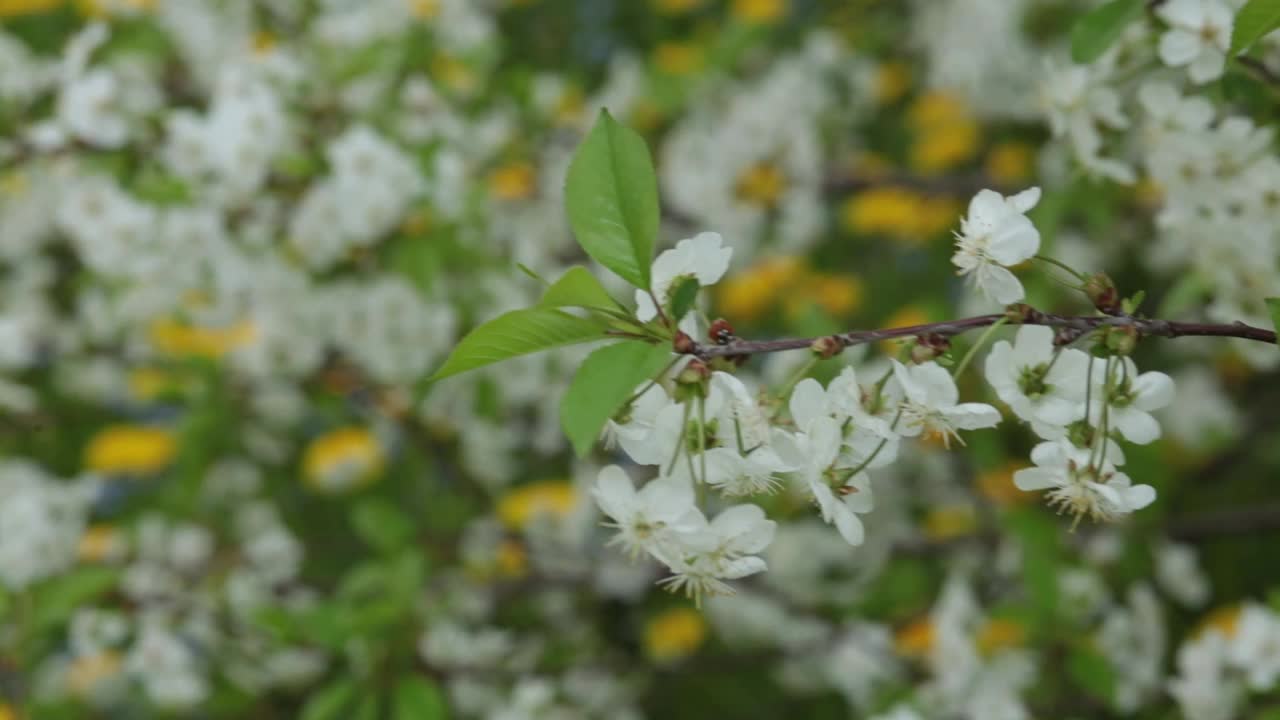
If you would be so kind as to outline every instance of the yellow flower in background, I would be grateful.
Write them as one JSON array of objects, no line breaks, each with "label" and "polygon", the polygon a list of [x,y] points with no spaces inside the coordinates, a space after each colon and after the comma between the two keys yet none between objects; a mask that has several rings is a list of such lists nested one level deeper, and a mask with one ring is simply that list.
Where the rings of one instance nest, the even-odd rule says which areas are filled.
[{"label": "yellow flower in background", "polygon": [[401,234],[409,236],[421,236],[432,230],[434,218],[431,209],[423,207],[412,210],[407,213],[399,229]]},{"label": "yellow flower in background", "polygon": [[[59,8],[64,4],[64,0],[0,0],[0,18],[15,17],[24,15],[40,13]],[[0,713],[0,718],[7,720],[4,715]]]},{"label": "yellow flower in background", "polygon": [[276,35],[268,31],[260,30],[253,33],[251,40],[251,46],[254,53],[260,55],[265,55],[275,49],[278,44],[278,39]]},{"label": "yellow flower in background", "polygon": [[504,578],[513,579],[522,577],[528,573],[528,553],[522,543],[512,539],[504,539],[497,548],[496,561],[496,568],[499,575]]},{"label": "yellow flower in background", "polygon": [[546,480],[518,486],[506,493],[499,501],[497,507],[497,514],[500,520],[507,528],[515,530],[522,529],[539,516],[550,515],[560,518],[569,515],[575,508],[579,500],[577,490],[571,482],[560,480]]},{"label": "yellow flower in background", "polygon": [[737,19],[754,24],[767,24],[775,22],[786,13],[788,4],[787,0],[734,0],[731,11]]},{"label": "yellow flower in background", "polygon": [[988,152],[985,163],[985,173],[998,185],[1021,186],[1031,179],[1036,150],[1027,143],[1012,141],[997,144]]},{"label": "yellow flower in background", "polygon": [[985,656],[990,656],[1002,650],[1020,646],[1026,641],[1026,629],[1022,624],[1015,620],[1004,618],[992,618],[985,623],[979,631],[975,639],[975,643],[980,653]]},{"label": "yellow flower in background", "polygon": [[662,613],[649,620],[644,630],[644,642],[646,653],[651,659],[659,663],[670,662],[685,658],[695,653],[705,642],[707,631],[706,621],[698,611],[685,607],[679,607]]},{"label": "yellow flower in background", "polygon": [[155,368],[139,367],[131,370],[127,380],[130,395],[137,400],[144,401],[152,400],[166,393],[181,389],[181,378],[174,373]]},{"label": "yellow flower in background", "polygon": [[776,207],[787,189],[787,178],[781,168],[771,162],[760,162],[749,167],[739,176],[735,185],[737,196],[747,203],[766,209]]},{"label": "yellow flower in background", "polygon": [[663,42],[654,49],[654,63],[658,70],[666,74],[680,76],[693,74],[702,68],[704,61],[703,47],[689,42]]},{"label": "yellow flower in background", "polygon": [[524,162],[513,162],[499,167],[491,171],[487,179],[488,192],[493,197],[500,200],[510,201],[527,199],[533,195],[536,188],[536,172],[531,164]]},{"label": "yellow flower in background", "polygon": [[933,540],[944,540],[972,534],[978,526],[978,520],[975,510],[971,504],[954,504],[931,509],[924,518],[923,529],[925,536]]},{"label": "yellow flower in background", "polygon": [[468,94],[476,89],[478,82],[477,76],[467,64],[460,59],[444,54],[437,54],[431,64],[431,78],[438,80],[454,92]]},{"label": "yellow flower in background", "polygon": [[303,471],[306,482],[319,491],[330,493],[341,493],[373,482],[383,469],[385,458],[382,446],[370,431],[361,427],[344,427],[319,436],[308,445],[303,455]]},{"label": "yellow flower in background", "polygon": [[91,18],[101,18],[113,15],[129,15],[154,10],[157,0],[75,0],[76,8],[81,15]]},{"label": "yellow flower in background", "polygon": [[170,318],[153,321],[148,329],[150,342],[157,349],[167,354],[177,356],[195,356],[215,359],[252,342],[256,336],[256,327],[251,321],[243,321],[224,327],[203,327],[186,324]]},{"label": "yellow flower in background", "polygon": [[921,96],[912,105],[907,114],[908,123],[913,131],[914,139],[909,152],[909,164],[913,170],[926,174],[938,173],[951,169],[972,159],[977,152],[980,139],[980,131],[978,123],[969,113],[963,102],[957,96],[937,91],[932,91]]},{"label": "yellow flower in background", "polygon": [[926,195],[900,187],[884,186],[872,188],[854,195],[844,202],[841,213],[843,224],[852,232],[869,235],[885,235],[904,242],[917,243],[938,236],[955,225],[961,208],[958,202],[948,197]]},{"label": "yellow flower in background", "polygon": [[686,13],[698,8],[703,4],[704,0],[652,0],[654,9],[663,14],[673,15]]},{"label": "yellow flower in background", "polygon": [[982,471],[977,476],[976,483],[980,492],[997,506],[1007,507],[1036,501],[1036,494],[1022,491],[1016,487],[1013,481],[1014,472],[1025,467],[1025,463],[1010,462],[1001,467]]},{"label": "yellow flower in background", "polygon": [[1234,637],[1238,629],[1239,621],[1243,608],[1239,605],[1227,605],[1215,609],[1208,614],[1193,631],[1192,636],[1197,637],[1205,632],[1214,631],[1218,632],[1229,639]]},{"label": "yellow flower in background", "polygon": [[917,193],[900,187],[885,186],[870,189],[851,196],[843,205],[842,218],[844,225],[852,231],[863,234],[886,234],[896,236],[904,236],[912,232],[915,225],[915,215],[921,202]]},{"label": "yellow flower in background", "polygon": [[77,556],[81,562],[97,563],[120,559],[127,550],[127,544],[125,536],[117,527],[107,524],[95,524],[85,529],[79,541],[77,548]]},{"label": "yellow flower in background", "polygon": [[1165,192],[1163,187],[1150,176],[1139,179],[1133,189],[1135,201],[1142,206],[1151,210],[1156,210],[1163,206],[1165,201]]},{"label": "yellow flower in background", "polygon": [[934,647],[936,630],[934,624],[930,618],[926,616],[904,626],[895,633],[894,640],[894,648],[898,654],[908,658],[919,659],[927,657]]},{"label": "yellow flower in background", "polygon": [[817,303],[831,315],[839,316],[848,315],[856,311],[862,305],[863,291],[863,284],[860,278],[851,274],[819,274],[812,277],[806,285]]},{"label": "yellow flower in background", "polygon": [[[925,324],[933,321],[933,317],[918,305],[908,305],[896,311],[885,320],[882,326],[886,328],[898,328]],[[882,352],[891,355],[896,354],[898,348],[903,339],[890,339],[879,342],[879,346]]]},{"label": "yellow flower in background", "polygon": [[26,193],[29,185],[26,175],[22,172],[16,170],[0,175],[0,196],[17,197]]},{"label": "yellow flower in background", "polygon": [[893,104],[902,98],[911,87],[911,73],[910,66],[906,63],[897,61],[883,62],[877,67],[876,72],[874,86],[875,101],[881,105]]},{"label": "yellow flower in background", "polygon": [[863,295],[863,283],[859,277],[849,274],[834,274],[806,272],[797,278],[786,290],[782,299],[788,315],[794,319],[802,314],[810,307],[816,305],[832,316],[839,317],[851,314],[861,306]]},{"label": "yellow flower in background", "polygon": [[719,284],[717,294],[718,308],[726,317],[743,320],[754,320],[761,317],[774,307],[780,294],[794,282],[804,271],[799,259],[793,257],[764,259],[741,272],[731,276]]},{"label": "yellow flower in background", "polygon": [[67,669],[66,684],[72,694],[83,697],[92,694],[98,684],[119,674],[123,666],[121,654],[110,650],[105,650],[96,653],[77,657]]},{"label": "yellow flower in background", "polygon": [[636,101],[628,118],[629,124],[639,132],[643,133],[656,130],[666,117],[663,107],[651,98],[645,97]]},{"label": "yellow flower in background", "polygon": [[440,0],[412,0],[410,4],[411,11],[414,17],[424,20],[432,20],[438,16],[440,9]]},{"label": "yellow flower in background", "polygon": [[87,470],[107,474],[127,474],[144,475],[156,472],[168,466],[174,458],[177,448],[176,438],[171,431],[161,428],[137,425],[114,425],[99,431],[89,442],[84,453],[84,464]]},{"label": "yellow flower in background", "polygon": [[[19,716],[15,712],[10,705],[0,702],[0,720],[20,720]],[[4,0],[0,0],[0,17],[4,17],[3,12],[4,5],[2,4]]]}]

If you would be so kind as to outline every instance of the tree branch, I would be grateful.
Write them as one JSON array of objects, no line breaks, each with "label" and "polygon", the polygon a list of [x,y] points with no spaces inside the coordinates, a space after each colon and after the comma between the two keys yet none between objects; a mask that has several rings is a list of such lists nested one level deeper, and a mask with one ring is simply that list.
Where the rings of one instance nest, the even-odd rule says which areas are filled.
[{"label": "tree branch", "polygon": [[1198,336],[1232,337],[1276,344],[1276,332],[1242,323],[1219,324],[1171,321],[1127,316],[1068,316],[1044,313],[1026,306],[1019,306],[1020,313],[1001,313],[904,327],[848,332],[823,337],[797,338],[758,341],[736,340],[723,344],[696,343],[686,353],[705,359],[717,357],[746,356],[813,347],[815,342],[829,337],[843,348],[891,339],[932,335],[948,337],[991,325],[1005,318],[1011,318],[1014,324],[1041,325],[1084,333],[1103,327],[1132,327],[1141,335],[1167,338]]}]

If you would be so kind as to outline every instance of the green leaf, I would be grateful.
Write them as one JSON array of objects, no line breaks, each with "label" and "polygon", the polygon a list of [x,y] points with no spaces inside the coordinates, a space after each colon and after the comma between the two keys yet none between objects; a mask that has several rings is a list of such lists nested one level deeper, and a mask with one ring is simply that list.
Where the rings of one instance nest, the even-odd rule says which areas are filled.
[{"label": "green leaf", "polygon": [[1058,591],[1058,579],[1061,562],[1061,550],[1059,536],[1059,524],[1056,519],[1034,508],[1019,508],[1009,512],[1004,519],[1006,528],[1020,545],[1022,560],[1022,578],[1042,630],[1051,623],[1057,611]]},{"label": "green leaf", "polygon": [[362,700],[353,716],[353,720],[378,720],[379,714],[379,698],[375,695],[369,695]]},{"label": "green leaf", "polygon": [[561,424],[579,456],[585,456],[593,446],[606,422],[615,414],[632,395],[640,384],[652,378],[671,361],[671,349],[662,345],[653,345],[638,341],[626,341],[597,349],[586,358],[578,370],[561,403]]},{"label": "green leaf", "polygon": [[1253,43],[1280,27],[1280,0],[1250,0],[1235,16],[1229,54],[1234,56],[1249,48]]},{"label": "green leaf", "polygon": [[354,682],[347,680],[339,680],[313,694],[307,701],[300,714],[300,720],[336,720],[347,717],[344,712],[354,699],[356,688]]},{"label": "green leaf", "polygon": [[351,520],[355,532],[365,543],[378,550],[385,552],[394,550],[402,546],[414,535],[414,524],[405,512],[388,500],[374,497],[366,499],[357,504],[352,511]]},{"label": "green leaf", "polygon": [[79,608],[90,604],[98,596],[115,587],[119,579],[120,571],[114,568],[89,566],[77,569],[44,582],[36,587],[32,624],[38,628],[47,628],[62,624]]},{"label": "green leaf", "polygon": [[432,376],[432,380],[437,380],[503,360],[564,345],[576,344],[604,338],[605,324],[598,320],[578,317],[558,310],[543,308],[530,308],[506,313],[474,329],[461,341],[441,368]]},{"label": "green leaf", "polygon": [[696,278],[686,277],[679,283],[670,294],[671,299],[670,306],[672,320],[678,322],[694,306],[700,286]]},{"label": "green leaf", "polygon": [[394,720],[445,720],[450,716],[442,693],[437,685],[427,678],[419,676],[408,676],[398,681],[394,694]]},{"label": "green leaf", "polygon": [[1266,298],[1265,301],[1267,307],[1272,321],[1273,327],[1277,333],[1278,337],[1278,342],[1280,342],[1280,298]]},{"label": "green leaf", "polygon": [[577,241],[591,257],[638,288],[649,289],[650,267],[659,225],[659,209],[656,177],[647,146],[638,134],[615,121],[606,111],[602,111],[594,127],[578,148],[568,170],[566,188],[566,210]]},{"label": "green leaf", "polygon": [[584,267],[574,266],[569,269],[547,289],[539,302],[537,307],[550,308],[570,307],[615,309],[622,310],[621,305],[613,299],[595,276]]},{"label": "green leaf", "polygon": [[1098,59],[1121,35],[1129,23],[1141,15],[1143,8],[1143,0],[1111,0],[1085,14],[1076,22],[1071,31],[1071,52],[1073,61],[1080,64],[1090,63]]},{"label": "green leaf", "polygon": [[1109,704],[1114,697],[1115,687],[1115,672],[1106,658],[1094,650],[1085,648],[1073,649],[1067,659],[1068,673],[1078,686],[1095,698]]}]

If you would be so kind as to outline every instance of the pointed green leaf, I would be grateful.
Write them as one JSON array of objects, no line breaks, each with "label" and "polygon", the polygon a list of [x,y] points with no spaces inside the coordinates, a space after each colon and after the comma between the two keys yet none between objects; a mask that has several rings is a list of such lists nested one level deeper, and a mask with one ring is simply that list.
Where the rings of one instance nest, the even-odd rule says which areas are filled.
[{"label": "pointed green leaf", "polygon": [[540,308],[531,308],[506,313],[476,328],[463,338],[442,367],[432,376],[432,380],[437,380],[503,360],[556,347],[604,339],[605,324],[595,319],[578,317],[559,310]]},{"label": "pointed green leaf", "polygon": [[1235,55],[1247,49],[1255,42],[1280,27],[1280,0],[1250,0],[1235,16],[1229,54]]},{"label": "pointed green leaf", "polygon": [[590,256],[638,288],[649,289],[650,267],[659,225],[659,209],[656,177],[647,146],[638,134],[615,121],[606,111],[602,111],[594,127],[578,148],[569,167],[566,186],[566,210],[577,241]]},{"label": "pointed green leaf", "polygon": [[345,709],[354,701],[356,688],[354,682],[347,680],[340,680],[311,695],[302,709],[300,716],[301,720],[338,720],[346,717]]},{"label": "pointed green leaf", "polygon": [[1097,59],[1121,36],[1128,24],[1141,15],[1143,8],[1143,0],[1110,0],[1085,14],[1073,25],[1071,33],[1071,52],[1073,61],[1080,64],[1091,63]]},{"label": "pointed green leaf", "polygon": [[673,290],[670,294],[671,299],[670,306],[671,316],[674,321],[679,322],[688,311],[692,309],[697,298],[698,292],[701,287],[696,278],[688,277],[682,280]]},{"label": "pointed green leaf", "polygon": [[437,685],[427,678],[419,676],[409,676],[398,681],[394,694],[394,720],[445,720],[450,716],[442,693]]},{"label": "pointed green leaf", "polygon": [[584,267],[574,266],[569,269],[547,289],[539,303],[539,307],[553,308],[566,307],[622,309],[621,305],[613,299],[595,276]]},{"label": "pointed green leaf", "polygon": [[1280,343],[1280,298],[1266,298],[1265,300],[1272,322],[1274,328],[1278,336],[1278,343]]},{"label": "pointed green leaf", "polygon": [[605,424],[633,394],[639,385],[651,379],[671,361],[672,353],[669,347],[636,341],[626,341],[597,349],[586,358],[576,374],[562,401],[560,414],[562,426],[579,456],[584,456],[591,450]]}]

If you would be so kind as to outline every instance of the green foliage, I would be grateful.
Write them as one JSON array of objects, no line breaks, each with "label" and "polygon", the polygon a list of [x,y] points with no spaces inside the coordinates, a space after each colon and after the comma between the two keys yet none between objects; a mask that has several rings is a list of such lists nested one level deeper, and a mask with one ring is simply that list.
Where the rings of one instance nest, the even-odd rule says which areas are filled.
[{"label": "green foliage", "polygon": [[394,720],[444,720],[450,716],[442,693],[438,686],[428,678],[420,676],[407,676],[400,679],[395,688],[394,695]]},{"label": "green foliage", "polygon": [[1057,611],[1058,594],[1058,579],[1061,562],[1060,526],[1053,517],[1036,508],[1018,508],[1009,512],[1004,519],[1006,530],[1016,539],[1021,549],[1023,579],[1026,585],[1030,601],[1042,629],[1050,626]]},{"label": "green foliage", "polygon": [[558,310],[543,308],[532,308],[509,312],[479,326],[460,341],[444,364],[431,379],[436,380],[511,358],[556,347],[604,339],[605,324],[600,320],[575,316]]},{"label": "green foliage", "polygon": [[675,288],[671,295],[670,309],[672,322],[677,322],[690,310],[694,307],[700,287],[698,281],[692,277],[683,279]]},{"label": "green foliage", "polygon": [[361,539],[371,547],[382,552],[394,551],[410,540],[414,532],[413,522],[398,506],[383,498],[368,498],[357,504],[352,511],[351,520],[354,529]]},{"label": "green foliage", "polygon": [[300,715],[300,720],[340,720],[348,717],[346,711],[355,699],[356,686],[353,680],[344,679],[335,682],[321,689],[311,696],[304,706]]},{"label": "green foliage", "polygon": [[32,623],[36,628],[51,628],[68,620],[76,610],[91,603],[94,599],[115,587],[119,581],[120,571],[115,568],[90,566],[79,568],[38,585],[34,590],[33,614]]},{"label": "green foliage", "polygon": [[538,304],[539,307],[548,308],[576,307],[588,309],[622,310],[621,306],[613,299],[597,278],[584,267],[574,266],[569,269],[554,283],[547,289]]},{"label": "green foliage", "polygon": [[648,289],[650,280],[650,267],[659,225],[659,209],[656,177],[647,146],[638,134],[615,121],[606,111],[602,111],[593,129],[577,150],[569,168],[565,194],[568,216],[578,242],[590,256],[636,287]]},{"label": "green foliage", "polygon": [[1090,63],[1097,59],[1118,39],[1130,22],[1134,20],[1142,14],[1144,5],[1143,0],[1111,0],[1088,12],[1076,22],[1071,31],[1071,53],[1073,61],[1081,64]]},{"label": "green foliage", "polygon": [[641,383],[655,376],[671,359],[670,347],[637,341],[626,341],[597,349],[590,354],[579,368],[562,402],[560,415],[563,428],[579,456],[583,456],[592,448],[603,426],[623,405]]},{"label": "green foliage", "polygon": [[1091,648],[1081,647],[1070,651],[1067,661],[1067,668],[1071,679],[1093,697],[1102,702],[1110,703],[1115,693],[1116,675],[1108,660],[1097,651]]},{"label": "green foliage", "polygon": [[1229,54],[1235,55],[1248,49],[1252,44],[1280,27],[1280,0],[1250,0],[1235,17]]}]

